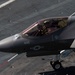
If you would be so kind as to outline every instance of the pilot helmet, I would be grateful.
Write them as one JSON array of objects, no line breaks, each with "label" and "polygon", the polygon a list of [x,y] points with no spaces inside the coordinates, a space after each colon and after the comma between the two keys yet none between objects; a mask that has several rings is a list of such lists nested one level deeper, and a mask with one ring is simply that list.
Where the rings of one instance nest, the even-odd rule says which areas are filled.
[{"label": "pilot helmet", "polygon": [[47,19],[45,22],[44,20],[44,25],[47,27],[49,27],[50,23],[49,19],[48,21]]}]

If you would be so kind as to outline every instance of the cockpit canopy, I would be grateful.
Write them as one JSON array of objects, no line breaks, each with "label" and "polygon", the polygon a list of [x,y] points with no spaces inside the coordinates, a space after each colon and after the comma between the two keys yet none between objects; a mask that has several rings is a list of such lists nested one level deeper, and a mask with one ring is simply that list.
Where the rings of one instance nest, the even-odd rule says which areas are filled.
[{"label": "cockpit canopy", "polygon": [[30,26],[22,32],[22,35],[35,36],[41,36],[50,34],[60,29],[61,28],[65,27],[66,26],[67,26],[68,21],[68,17],[62,17],[64,18],[59,17],[61,18],[56,18],[48,19],[44,19],[40,21],[36,22]]}]

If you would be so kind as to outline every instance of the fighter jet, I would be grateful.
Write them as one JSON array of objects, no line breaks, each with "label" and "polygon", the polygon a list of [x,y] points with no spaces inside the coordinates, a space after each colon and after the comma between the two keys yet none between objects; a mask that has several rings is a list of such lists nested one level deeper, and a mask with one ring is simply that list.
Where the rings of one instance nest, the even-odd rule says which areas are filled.
[{"label": "fighter jet", "polygon": [[[74,49],[75,47],[75,16],[65,16],[63,17],[52,17],[40,20],[34,23],[27,28],[21,32],[14,35],[6,38],[0,41],[0,51],[2,52],[17,53],[21,53],[26,52],[26,55],[29,57],[37,56],[52,55],[59,55],[62,50]],[[53,68],[56,70],[60,69],[62,66],[59,60],[55,60],[57,61],[52,61],[50,62]]]}]

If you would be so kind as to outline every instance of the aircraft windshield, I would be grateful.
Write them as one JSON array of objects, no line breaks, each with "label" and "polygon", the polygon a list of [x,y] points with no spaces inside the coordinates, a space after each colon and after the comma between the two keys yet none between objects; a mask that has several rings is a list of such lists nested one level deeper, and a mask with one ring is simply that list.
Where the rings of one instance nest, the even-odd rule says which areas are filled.
[{"label": "aircraft windshield", "polygon": [[34,36],[40,36],[47,35],[57,30],[66,26],[67,24],[67,22],[68,18],[66,16],[65,18],[61,18],[47,19],[43,20],[35,23],[30,26],[22,32],[23,35]]}]

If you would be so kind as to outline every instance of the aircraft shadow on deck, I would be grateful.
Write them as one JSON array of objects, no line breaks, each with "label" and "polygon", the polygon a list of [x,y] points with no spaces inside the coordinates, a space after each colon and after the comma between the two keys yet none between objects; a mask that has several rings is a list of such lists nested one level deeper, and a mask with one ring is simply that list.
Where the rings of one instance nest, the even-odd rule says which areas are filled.
[{"label": "aircraft shadow on deck", "polygon": [[52,71],[42,72],[38,74],[40,75],[75,75],[75,66],[70,66],[72,67],[67,67],[62,69],[58,71]]}]

